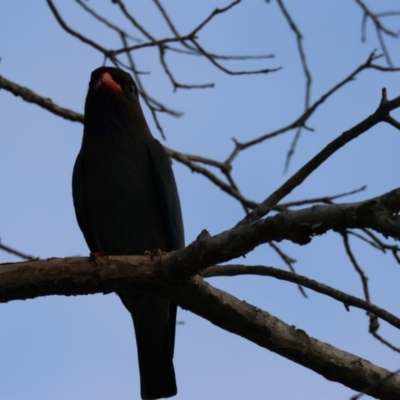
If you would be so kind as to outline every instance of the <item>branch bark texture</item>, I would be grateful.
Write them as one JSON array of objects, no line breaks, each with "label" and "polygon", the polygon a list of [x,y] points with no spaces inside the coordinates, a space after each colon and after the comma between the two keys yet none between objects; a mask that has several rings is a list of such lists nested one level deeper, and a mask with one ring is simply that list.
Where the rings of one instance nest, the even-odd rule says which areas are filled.
[{"label": "branch bark texture", "polygon": [[400,395],[400,377],[363,359],[308,336],[305,331],[289,325],[266,312],[206,283],[198,276],[179,279],[176,274],[171,275],[163,260],[173,257],[174,252],[153,260],[143,256],[112,256],[94,261],[87,258],[50,259],[12,264],[4,264],[0,269],[0,301],[31,298],[48,295],[74,295],[128,290],[146,291],[173,301],[180,306],[197,314],[223,329],[243,337],[263,347],[317,372],[327,379],[339,382],[355,390],[366,392],[379,399],[398,399]]}]

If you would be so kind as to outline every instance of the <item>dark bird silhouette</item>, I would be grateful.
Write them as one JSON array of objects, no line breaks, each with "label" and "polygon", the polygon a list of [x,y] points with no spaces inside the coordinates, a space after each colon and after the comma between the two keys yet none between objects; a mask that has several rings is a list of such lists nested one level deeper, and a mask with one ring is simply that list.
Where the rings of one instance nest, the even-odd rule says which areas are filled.
[{"label": "dark bird silhouette", "polygon": [[[136,84],[129,74],[117,68],[101,67],[92,72],[85,104],[85,119],[82,145],[75,164],[73,175],[73,198],[78,224],[92,253],[103,253],[109,255],[143,255],[147,250],[160,249],[167,252],[184,247],[184,234],[179,197],[169,157],[162,146],[151,134],[140,106]],[[177,306],[152,295],[135,292],[117,293],[132,316],[136,335],[142,399],[155,399],[174,396],[177,392],[173,362]]]}]

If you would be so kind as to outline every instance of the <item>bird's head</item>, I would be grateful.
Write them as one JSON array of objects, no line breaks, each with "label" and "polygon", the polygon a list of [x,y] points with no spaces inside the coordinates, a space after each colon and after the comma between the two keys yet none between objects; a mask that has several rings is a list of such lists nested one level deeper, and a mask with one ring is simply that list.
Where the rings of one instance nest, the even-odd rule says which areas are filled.
[{"label": "bird's head", "polygon": [[122,70],[117,68],[109,67],[100,67],[92,72],[91,77],[89,84],[89,92],[95,92],[110,91],[116,94],[124,96],[128,98],[138,98],[138,93],[136,85],[133,79],[129,74]]},{"label": "bird's head", "polygon": [[140,126],[143,129],[145,125],[148,131],[147,125],[142,110],[140,106],[137,87],[131,75],[120,69],[112,67],[101,67],[94,70],[91,75],[88,92],[85,104],[85,124],[90,123],[95,125],[97,130],[102,126],[101,130],[112,131],[119,128]]}]

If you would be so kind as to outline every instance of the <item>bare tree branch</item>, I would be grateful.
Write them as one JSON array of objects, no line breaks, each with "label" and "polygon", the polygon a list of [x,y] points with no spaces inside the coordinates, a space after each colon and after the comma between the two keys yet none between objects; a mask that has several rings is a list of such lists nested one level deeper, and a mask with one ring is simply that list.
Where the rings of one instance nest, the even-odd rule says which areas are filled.
[{"label": "bare tree branch", "polygon": [[322,95],[309,107],[295,120],[289,124],[272,132],[263,135],[257,138],[242,143],[235,139],[234,138],[235,147],[232,152],[228,157],[226,161],[228,163],[232,163],[233,161],[241,151],[261,143],[265,141],[287,132],[302,127],[306,128],[305,124],[318,108],[331,96],[344,86],[354,80],[359,73],[367,69],[374,69],[387,72],[395,72],[400,71],[400,68],[385,68],[373,62],[381,57],[372,52],[369,56],[365,63],[359,66],[345,78],[336,84],[330,89]]},{"label": "bare tree branch", "polygon": [[52,0],[46,0],[49,7],[57,21],[64,30],[71,35],[101,52],[107,57],[112,58],[112,52],[111,52],[95,42],[69,27],[61,16],[54,4]]},{"label": "bare tree branch", "polygon": [[[311,94],[312,79],[307,62],[306,54],[304,50],[303,41],[303,37],[299,29],[290,15],[287,9],[282,0],[277,0],[278,5],[281,10],[291,29],[295,33],[297,45],[301,63],[306,80],[305,95],[305,101],[304,108],[306,111],[309,107]],[[285,170],[287,170],[289,166],[291,158],[294,153],[296,145],[300,137],[302,126],[298,126],[297,130],[287,155],[286,160]]]},{"label": "bare tree branch", "polygon": [[364,1],[360,0],[355,0],[356,4],[360,6],[363,11],[362,28],[362,41],[366,41],[366,24],[368,19],[370,19],[374,25],[377,36],[382,50],[386,60],[389,66],[392,67],[394,66],[391,60],[390,55],[385,42],[383,36],[384,35],[390,36],[395,38],[399,37],[399,33],[391,30],[387,28],[381,23],[380,18],[387,16],[396,16],[400,15],[400,12],[392,12],[374,13],[365,5]]},{"label": "bare tree branch", "polygon": [[[290,257],[281,250],[281,249],[275,242],[271,241],[269,245],[279,256],[288,267],[292,273],[296,273],[295,269],[293,265],[297,260],[294,259]],[[308,298],[307,294],[304,289],[301,285],[298,285],[298,288],[301,294],[306,298]]]},{"label": "bare tree branch", "polygon": [[75,122],[79,122],[83,123],[84,118],[82,114],[80,114],[68,109],[60,107],[54,103],[53,103],[51,99],[43,97],[37,94],[31,90],[25,87],[19,85],[7,79],[0,75],[0,90],[3,89],[10,92],[16,96],[21,97],[24,101],[35,104],[45,109],[50,112],[63,118]]},{"label": "bare tree branch", "polygon": [[366,186],[364,184],[361,188],[335,195],[330,196],[326,196],[315,198],[300,200],[285,203],[281,203],[274,207],[274,211],[284,211],[292,207],[319,203],[332,204],[334,200],[351,195],[358,193],[365,190]]},{"label": "bare tree branch", "polygon": [[294,188],[298,186],[314,171],[333,154],[342,147],[363,133],[364,133],[380,122],[384,122],[391,111],[400,107],[400,96],[392,100],[388,101],[382,100],[375,112],[352,128],[344,132],[338,137],[331,142],[322,150],[299,170],[280,187],[275,191],[257,207],[242,220],[239,224],[245,224],[256,220],[268,214],[272,208],[291,192]]},{"label": "bare tree branch", "polygon": [[76,0],[77,3],[86,11],[96,19],[111,29],[124,36],[125,37],[137,42],[140,42],[141,40],[130,35],[119,27],[117,25],[113,24],[109,21],[100,15],[94,10],[90,7],[82,0]]},{"label": "bare tree branch", "polygon": [[34,261],[38,259],[38,258],[24,253],[11,247],[5,245],[0,241],[0,249],[5,251],[16,256],[25,260],[32,261]]},{"label": "bare tree branch", "polygon": [[[28,262],[11,265],[3,265],[0,269],[0,301],[20,298],[32,298],[44,295],[71,295],[129,290],[139,288],[167,299],[205,318],[223,329],[241,336],[261,346],[315,371],[329,379],[342,383],[355,390],[361,391],[365,388],[379,383],[369,394],[380,399],[394,399],[400,397],[400,377],[394,376],[386,380],[390,372],[358,357],[312,338],[304,331],[288,325],[269,314],[255,307],[211,286],[198,277],[179,281],[176,275],[172,276],[165,268],[164,259],[173,258],[174,252],[154,260],[141,256],[132,257],[126,256],[115,256],[98,260],[95,266],[88,258],[51,259],[42,261]],[[183,253],[185,249],[175,253]],[[164,279],[169,275],[168,281]]]},{"label": "bare tree branch", "polygon": [[205,278],[225,276],[236,276],[249,275],[266,276],[294,283],[330,297],[343,303],[348,311],[350,306],[352,306],[367,311],[384,320],[396,328],[400,329],[400,318],[377,306],[368,301],[363,300],[354,296],[348,294],[324,284],[296,273],[286,271],[277,268],[265,266],[255,266],[232,264],[226,265],[218,265],[209,267],[202,271],[201,276]]}]

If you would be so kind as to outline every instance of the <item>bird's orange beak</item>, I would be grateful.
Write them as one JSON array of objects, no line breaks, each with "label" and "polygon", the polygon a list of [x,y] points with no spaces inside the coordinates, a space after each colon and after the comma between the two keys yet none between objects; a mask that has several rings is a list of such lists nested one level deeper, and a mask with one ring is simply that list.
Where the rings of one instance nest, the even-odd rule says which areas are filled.
[{"label": "bird's orange beak", "polygon": [[121,93],[122,91],[121,85],[117,83],[108,72],[104,72],[100,77],[94,84],[93,86],[96,90],[97,89],[102,86],[103,86],[116,93]]}]

